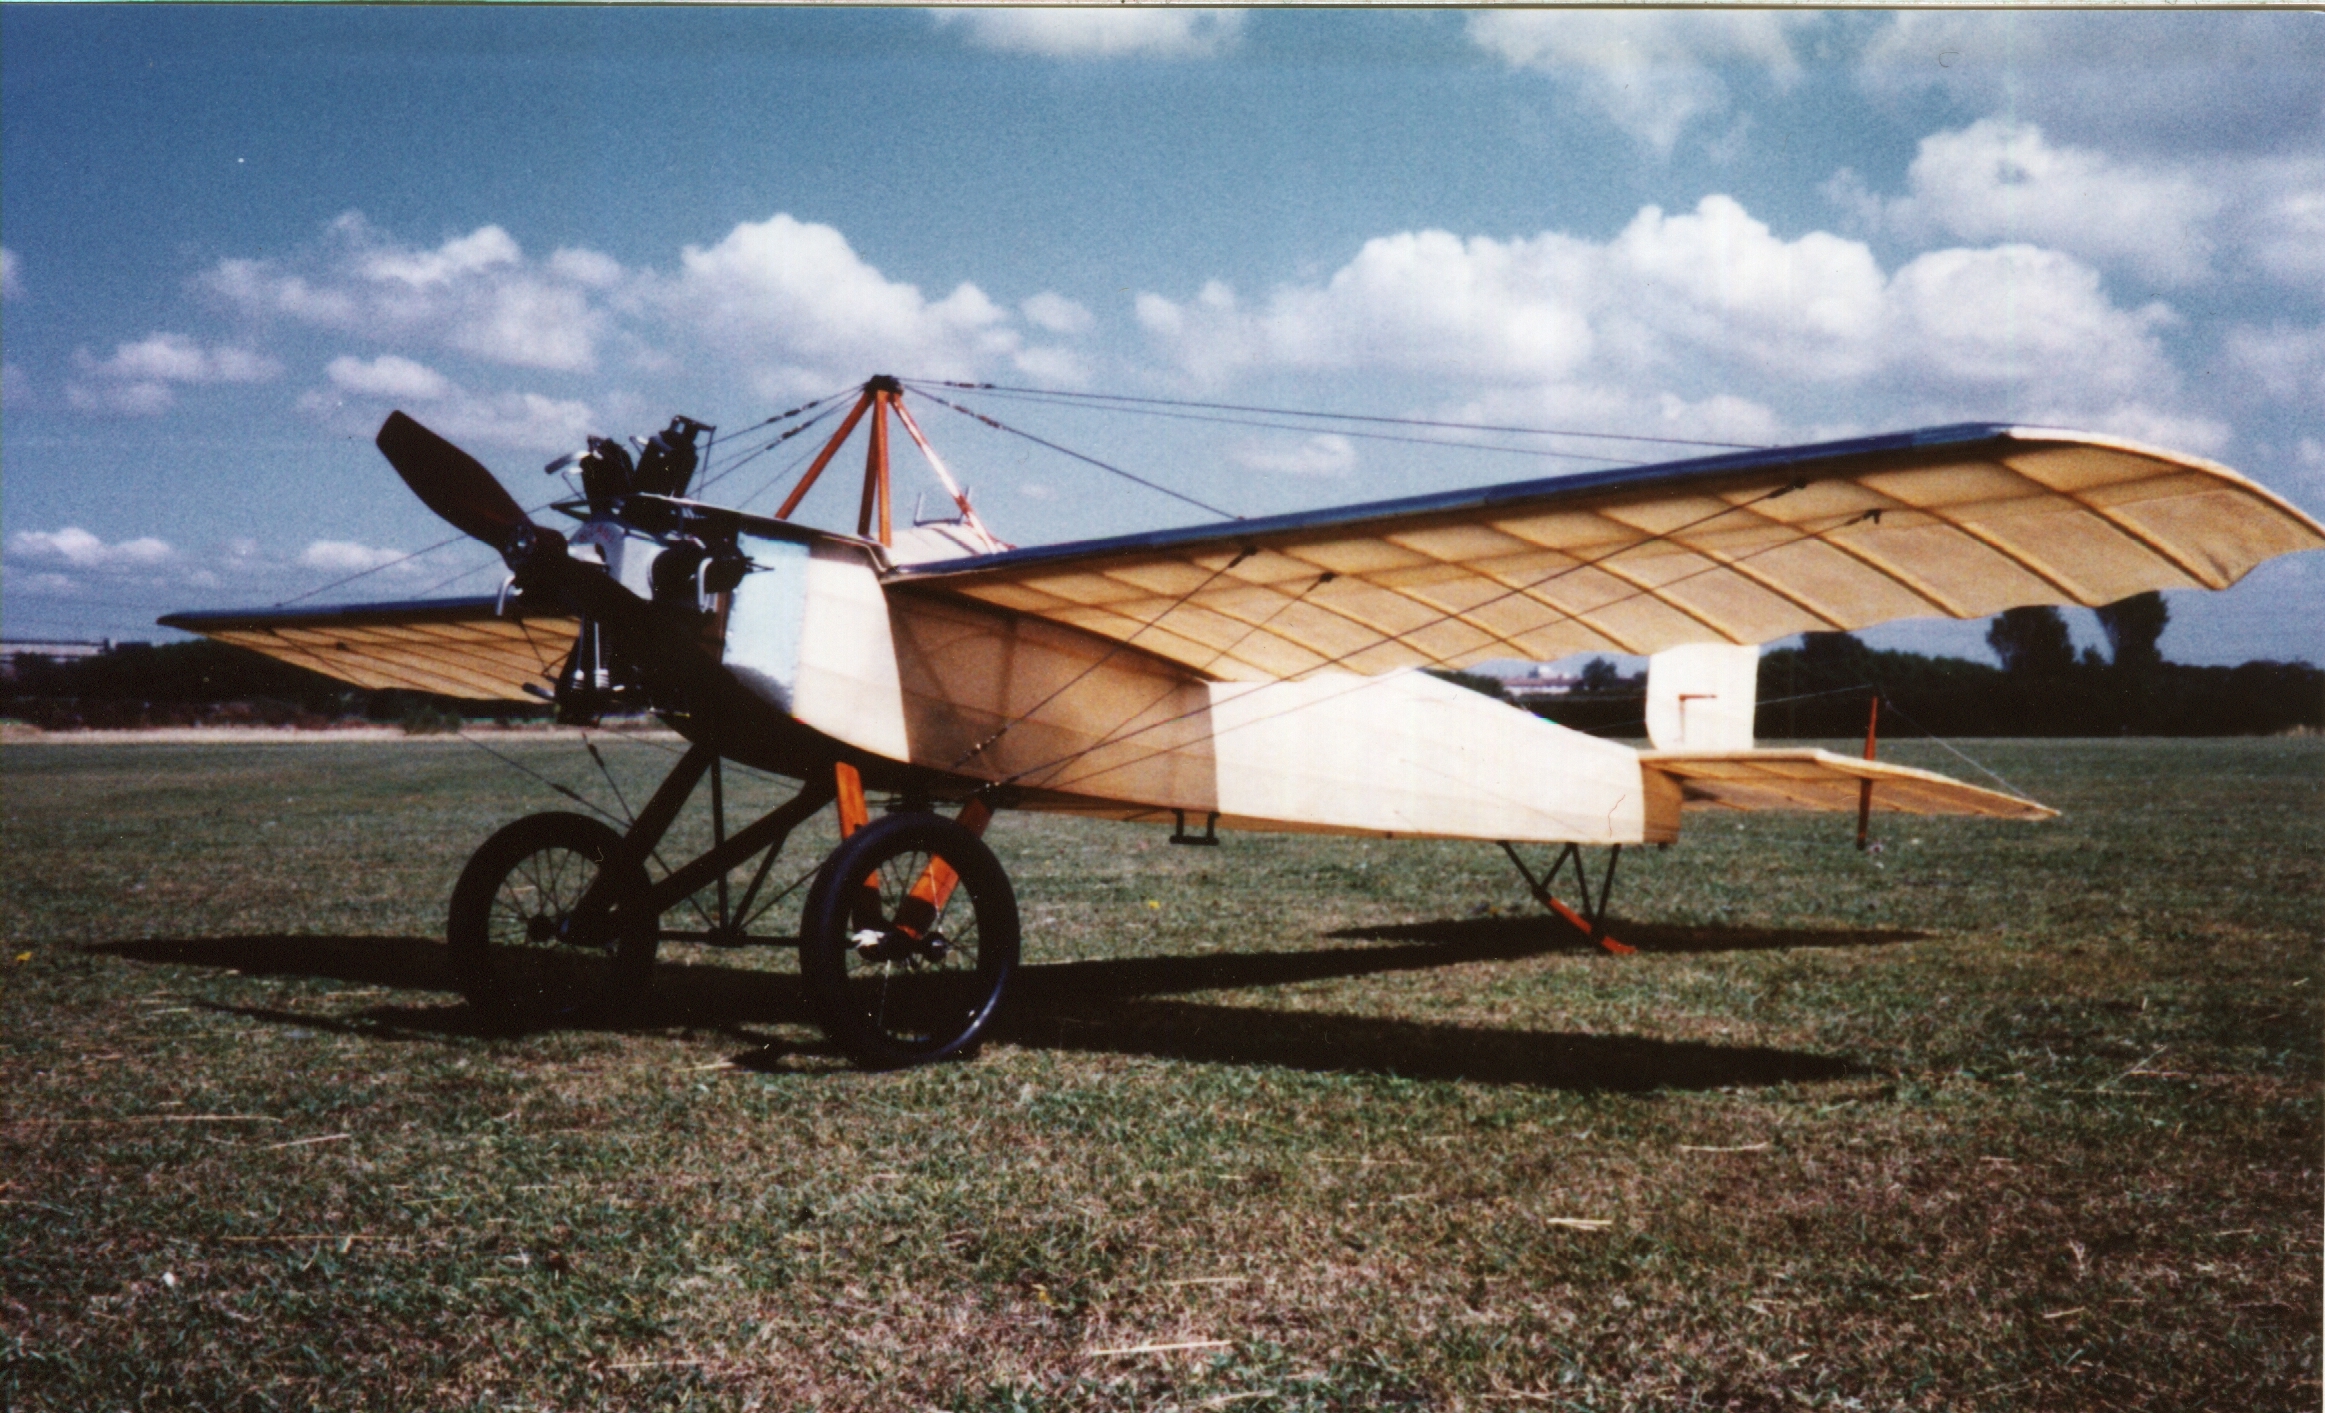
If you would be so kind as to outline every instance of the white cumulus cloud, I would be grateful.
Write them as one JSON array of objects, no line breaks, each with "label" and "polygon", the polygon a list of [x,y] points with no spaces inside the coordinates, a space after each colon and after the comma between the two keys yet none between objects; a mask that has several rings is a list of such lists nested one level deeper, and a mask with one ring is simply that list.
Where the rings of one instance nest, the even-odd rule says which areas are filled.
[{"label": "white cumulus cloud", "polygon": [[515,392],[490,395],[461,394],[446,405],[430,409],[429,426],[458,443],[496,446],[532,452],[556,452],[579,448],[597,427],[595,414],[587,403],[529,392]]},{"label": "white cumulus cloud", "polygon": [[2183,285],[2208,274],[2213,243],[2209,230],[2224,198],[2187,170],[2125,162],[2091,149],[2053,145],[2034,124],[1984,119],[1965,128],[1924,137],[1908,173],[1909,195],[1885,203],[1886,223],[1910,238],[1940,233],[1973,242],[2016,241],[2046,245],[2098,263],[2125,265],[2158,282]]},{"label": "white cumulus cloud", "polygon": [[1866,93],[1897,104],[1939,93],[1976,115],[2037,123],[2050,133],[2117,152],[2219,154],[2314,150],[2325,123],[2325,31],[2312,14],[2296,12],[2084,12],[1929,7],[1892,11],[1857,55],[1857,80]]},{"label": "white cumulus cloud", "polygon": [[1249,366],[1321,369],[1377,368],[1501,382],[1553,382],[1596,362],[1643,369],[1668,360],[1677,344],[1695,344],[1811,379],[1859,375],[1878,360],[1885,282],[1866,246],[1821,232],[1785,242],[1728,197],[1714,196],[1676,217],[1649,206],[1612,242],[1601,246],[1555,232],[1509,242],[1428,230],[1374,238],[1322,285],[1283,286],[1254,308],[1216,280],[1185,304],[1143,293],[1136,304],[1141,324],[1192,373],[1213,378]]},{"label": "white cumulus cloud", "polygon": [[1670,357],[1669,346],[1682,343],[1748,361],[1767,371],[1820,380],[1860,377],[1879,360],[1885,282],[1876,260],[1864,244],[1819,231],[1786,242],[1729,196],[1706,196],[1693,212],[1670,216],[1648,206],[1594,262],[1593,281],[1606,326],[1620,331],[1622,343],[1654,358]]},{"label": "white cumulus cloud", "polygon": [[101,363],[84,357],[81,364],[85,369],[119,379],[193,383],[266,381],[280,374],[280,365],[272,359],[246,349],[222,346],[205,348],[183,334],[159,333],[137,342],[118,345],[112,358]]},{"label": "white cumulus cloud", "polygon": [[1758,442],[1778,432],[1769,405],[1798,405],[1810,394],[1868,405],[1847,418],[2026,416],[2030,407],[2097,420],[2126,408],[2169,411],[2179,383],[2158,336],[2176,317],[2160,303],[2127,309],[2112,302],[2097,271],[2066,253],[2022,244],[1930,251],[1890,273],[1864,243],[1819,230],[1785,239],[1728,196],[1710,196],[1684,214],[1647,207],[1613,239],[1597,243],[1554,232],[1510,242],[1427,230],[1375,238],[1323,281],[1289,284],[1252,300],[1216,280],[1184,300],[1142,292],[1135,308],[1152,345],[1184,375],[1208,385],[1242,373],[1350,371],[1436,378],[1503,407],[1537,406],[1569,425],[1639,427],[1666,419],[1671,434]]},{"label": "white cumulus cloud", "polygon": [[561,248],[550,257],[549,267],[554,273],[577,284],[596,289],[616,287],[626,275],[618,261],[602,253],[582,248]]},{"label": "white cumulus cloud", "polygon": [[1094,317],[1086,307],[1071,299],[1051,291],[1043,291],[1023,301],[1020,308],[1027,319],[1040,328],[1061,335],[1076,335],[1088,332],[1094,325]]},{"label": "white cumulus cloud", "polygon": [[100,359],[83,349],[75,355],[78,376],[65,387],[68,401],[76,410],[152,416],[174,406],[174,385],[266,382],[280,375],[281,367],[274,359],[249,349],[223,345],[205,346],[185,335],[165,331],[137,341],[119,344],[110,358]]},{"label": "white cumulus cloud", "polygon": [[2264,163],[2265,195],[2250,204],[2241,221],[2243,243],[2254,262],[2272,277],[2325,294],[2325,164],[2312,162],[2299,165],[2305,170],[2283,171],[2290,164]]},{"label": "white cumulus cloud", "polygon": [[937,25],[962,27],[973,45],[990,50],[1068,59],[1138,57],[1177,59],[1211,57],[1233,47],[1240,36],[1245,16],[1242,11],[1154,6],[1071,5],[1059,7],[1027,8],[994,6],[939,10],[933,16]]},{"label": "white cumulus cloud", "polygon": [[1378,367],[1500,379],[1552,379],[1571,370],[1592,352],[1592,333],[1585,311],[1588,249],[1555,233],[1532,241],[1463,240],[1445,231],[1422,231],[1375,238],[1323,285],[1282,286],[1257,306],[1247,306],[1232,287],[1214,279],[1184,304],[1143,291],[1134,302],[1140,324],[1184,369],[1208,381],[1251,366],[1317,371]]},{"label": "white cumulus cloud", "polygon": [[[333,389],[312,389],[299,399],[299,408],[349,436],[369,436],[376,427],[386,406],[400,401],[421,404],[416,414],[430,429],[472,450],[491,447],[528,452],[560,452],[579,449],[590,434],[604,431],[597,414],[587,402],[526,391],[480,392],[461,387],[429,369],[390,356],[368,363],[342,358],[330,367]],[[424,396],[414,388],[434,388]]]},{"label": "white cumulus cloud", "polygon": [[416,338],[501,365],[560,371],[593,371],[612,318],[600,299],[625,276],[612,257],[581,249],[560,249],[546,261],[531,261],[503,227],[488,225],[430,248],[408,246],[376,230],[360,213],[350,212],[331,223],[322,246],[287,261],[236,258],[220,261],[200,281],[213,294],[244,313],[279,316],[380,340]]},{"label": "white cumulus cloud", "polygon": [[355,265],[364,278],[419,288],[447,285],[460,278],[520,263],[523,256],[515,240],[498,225],[487,225],[465,236],[451,238],[434,250],[419,251],[375,245],[359,252]]},{"label": "white cumulus cloud", "polygon": [[451,390],[450,380],[426,365],[391,354],[367,361],[348,356],[337,357],[326,367],[327,377],[338,387],[357,394],[394,399],[423,401],[441,397]]},{"label": "white cumulus cloud", "polygon": [[1316,434],[1297,441],[1248,441],[1230,448],[1230,458],[1247,469],[1268,473],[1304,477],[1336,477],[1350,474],[1357,462],[1357,453],[1349,438],[1336,434]]},{"label": "white cumulus cloud", "polygon": [[2325,404],[2325,325],[2304,328],[2288,324],[2268,327],[2240,326],[2228,331],[2223,348],[2232,367],[2250,385],[2269,397],[2312,410]]},{"label": "white cumulus cloud", "polygon": [[1021,339],[1004,312],[976,286],[965,282],[940,299],[929,300],[916,285],[891,280],[859,257],[838,229],[778,214],[763,222],[739,224],[714,246],[685,248],[678,274],[664,281],[656,296],[675,320],[718,344],[751,371],[764,395],[823,390],[872,368],[962,378],[992,359],[1017,353]]},{"label": "white cumulus cloud", "polygon": [[296,558],[301,567],[341,574],[371,571],[394,565],[409,565],[411,561],[403,550],[368,546],[358,542],[338,540],[316,540],[307,545]]},{"label": "white cumulus cloud", "polygon": [[1782,10],[1616,10],[1491,10],[1472,16],[1467,25],[1471,41],[1515,67],[1544,72],[1567,81],[1578,99],[1598,109],[1636,139],[1667,153],[1691,121],[1727,112],[1733,97],[1721,70],[1751,69],[1789,86],[1800,73],[1790,34],[1816,17]]},{"label": "white cumulus cloud", "polygon": [[77,570],[129,570],[150,569],[169,563],[177,554],[166,541],[150,536],[109,544],[96,535],[75,525],[56,531],[19,531],[7,540],[9,556],[36,564],[49,564]]},{"label": "white cumulus cloud", "polygon": [[24,291],[18,255],[12,250],[0,246],[0,296],[11,300],[20,297]]},{"label": "white cumulus cloud", "polygon": [[2061,253],[2022,244],[1986,249],[1948,249],[1921,255],[1898,271],[1890,283],[1891,337],[1884,341],[1899,370],[1910,376],[1936,376],[1962,388],[2017,388],[2072,403],[2172,389],[2178,381],[2153,334],[2173,318],[2161,304],[2128,311],[2109,302],[2097,272]]}]

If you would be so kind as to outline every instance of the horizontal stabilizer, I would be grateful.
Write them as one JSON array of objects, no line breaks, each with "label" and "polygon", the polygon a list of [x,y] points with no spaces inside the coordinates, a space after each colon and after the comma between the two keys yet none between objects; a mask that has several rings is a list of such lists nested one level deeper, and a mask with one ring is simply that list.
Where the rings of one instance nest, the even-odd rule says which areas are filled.
[{"label": "horizontal stabilizer", "polygon": [[2056,817],[2059,811],[2017,796],[1976,786],[1933,772],[1884,762],[1854,758],[1818,749],[1781,749],[1719,752],[1649,751],[1640,756],[1642,768],[1661,772],[1680,783],[1683,808],[1713,807],[1742,811],[1853,811],[1858,808],[1862,783],[1873,782],[1872,805],[1878,811],[1923,815],[1966,815],[2028,820]]}]

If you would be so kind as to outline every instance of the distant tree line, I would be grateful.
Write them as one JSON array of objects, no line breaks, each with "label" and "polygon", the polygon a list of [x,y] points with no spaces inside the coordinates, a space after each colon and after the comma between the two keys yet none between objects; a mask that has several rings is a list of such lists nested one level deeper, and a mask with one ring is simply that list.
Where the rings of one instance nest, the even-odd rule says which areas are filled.
[{"label": "distant tree line", "polygon": [[49,729],[120,729],[159,726],[226,724],[321,726],[353,720],[401,725],[410,730],[454,730],[466,715],[508,720],[548,716],[548,708],[519,703],[478,703],[402,690],[367,691],[239,646],[202,639],[172,644],[125,643],[97,656],[58,660],[19,655],[11,677],[0,685],[0,714]]},{"label": "distant tree line", "polygon": [[[1848,633],[1806,633],[1800,646],[1766,652],[1760,661],[1756,734],[1764,740],[1861,736],[1874,692],[1884,699],[1883,734],[1921,731],[1941,736],[2193,736],[2275,734],[2298,728],[2325,729],[2325,671],[2304,662],[2253,661],[2234,667],[2200,667],[2166,662],[2158,646],[2170,614],[2161,594],[2145,593],[2097,610],[2110,651],[2076,653],[2065,620],[2055,607],[2009,609],[1991,622],[1987,638],[2001,665],[1873,648]],[[1585,666],[1583,687],[1566,696],[1529,704],[1545,717],[1598,735],[1644,735],[1644,676],[1624,677],[1604,658]]]},{"label": "distant tree line", "polygon": [[[2150,592],[2097,611],[2110,653],[2077,652],[2058,609],[2014,608],[1993,619],[1986,636],[2001,665],[1873,648],[1848,633],[1806,633],[1800,646],[1767,652],[1761,657],[1756,734],[1764,739],[1846,737],[1863,732],[1870,695],[1882,695],[1885,733],[1922,731],[1941,736],[2245,735],[2325,728],[2325,671],[2304,662],[2255,661],[2228,668],[2168,663],[2158,648],[2169,614],[2161,595]],[[413,730],[450,729],[465,716],[507,720],[546,718],[547,705],[467,702],[408,691],[366,691],[249,650],[205,639],[166,645],[130,643],[98,656],[60,661],[19,657],[13,679],[0,686],[0,714],[52,729],[236,723],[319,726],[352,719],[404,725]],[[1597,735],[1643,736],[1645,680],[1600,657],[1585,665],[1575,691],[1527,704],[1548,719]],[[1468,673],[1443,673],[1447,679],[1495,697],[1502,693],[1496,680]]]}]

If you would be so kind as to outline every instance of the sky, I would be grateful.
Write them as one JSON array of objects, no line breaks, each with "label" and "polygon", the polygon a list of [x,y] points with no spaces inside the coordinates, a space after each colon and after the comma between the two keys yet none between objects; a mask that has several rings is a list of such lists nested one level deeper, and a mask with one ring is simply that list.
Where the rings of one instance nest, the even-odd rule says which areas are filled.
[{"label": "sky", "polygon": [[[404,491],[369,439],[396,406],[468,447],[529,506],[561,489],[539,468],[592,435],[647,435],[681,412],[722,428],[713,499],[770,510],[814,432],[741,462],[787,424],[745,430],[873,375],[1763,446],[1971,420],[2107,431],[2224,461],[2314,514],[2325,501],[2325,16],[2278,12],[1314,11],[0,5],[0,631],[10,638],[167,639],[163,611],[491,592],[497,560],[451,533]],[[1233,422],[1130,416],[990,393],[952,394],[961,405],[1236,514],[1283,512],[1687,455],[1669,442],[1421,431],[1235,414]],[[1191,507],[916,397],[919,420],[997,534],[1027,544],[1202,521]],[[2198,664],[2325,656],[2325,553],[2272,562],[2227,593],[2172,593],[2166,656]],[[1982,625],[1919,621],[1869,631],[1875,644],[1985,657]],[[846,477],[810,497],[801,518],[852,528]],[[937,485],[900,450],[903,505]]]}]

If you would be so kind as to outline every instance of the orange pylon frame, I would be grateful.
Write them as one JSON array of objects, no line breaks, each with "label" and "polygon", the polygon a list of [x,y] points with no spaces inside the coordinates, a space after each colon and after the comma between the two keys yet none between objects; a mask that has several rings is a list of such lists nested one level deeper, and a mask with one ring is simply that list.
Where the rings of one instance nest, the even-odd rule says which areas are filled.
[{"label": "orange pylon frame", "polygon": [[853,407],[776,512],[775,519],[788,520],[867,412],[871,417],[857,530],[858,538],[874,538],[884,546],[892,543],[892,524],[888,413],[897,406],[902,391],[893,378],[877,377],[867,382]]}]

